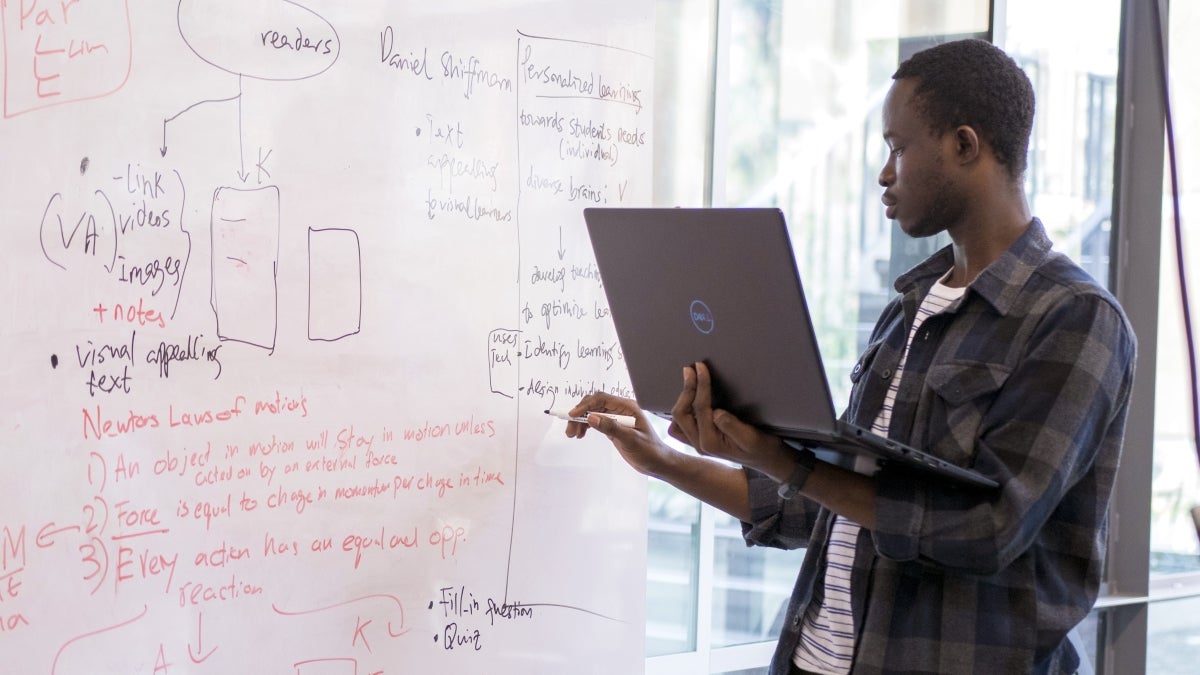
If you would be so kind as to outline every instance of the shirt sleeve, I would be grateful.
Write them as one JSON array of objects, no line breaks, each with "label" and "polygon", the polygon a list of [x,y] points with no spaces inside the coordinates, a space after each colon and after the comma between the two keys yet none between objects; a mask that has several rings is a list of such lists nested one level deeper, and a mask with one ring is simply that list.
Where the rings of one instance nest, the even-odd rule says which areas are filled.
[{"label": "shirt sleeve", "polygon": [[764,474],[748,468],[744,468],[748,483],[751,511],[751,522],[742,524],[743,537],[748,545],[765,546],[790,550],[807,546],[810,539],[819,509],[819,505],[799,495],[791,500],[784,500],[778,496],[779,483]]},{"label": "shirt sleeve", "polygon": [[[979,411],[973,467],[1001,484],[993,491],[950,487],[931,481],[917,481],[885,470],[879,475],[876,528],[871,532],[878,553],[885,557],[901,561],[916,560],[969,573],[992,574],[1005,568],[1031,546],[1055,513],[1082,537],[1094,537],[1102,526],[1119,455],[1132,381],[1136,342],[1123,313],[1102,295],[1090,293],[1067,299],[1048,311],[1033,331],[1026,349],[986,408]],[[978,406],[976,401],[964,401],[961,406]]]}]

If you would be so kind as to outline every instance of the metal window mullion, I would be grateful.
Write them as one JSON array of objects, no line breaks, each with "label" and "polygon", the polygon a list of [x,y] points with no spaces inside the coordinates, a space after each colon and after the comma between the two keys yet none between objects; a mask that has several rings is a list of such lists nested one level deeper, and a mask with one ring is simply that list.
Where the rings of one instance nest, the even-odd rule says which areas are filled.
[{"label": "metal window mullion", "polygon": [[[1122,9],[1117,94],[1117,135],[1114,172],[1112,266],[1110,284],[1130,319],[1138,339],[1138,362],[1121,465],[1112,504],[1112,521],[1106,579],[1110,592],[1120,596],[1147,596],[1149,589],[1149,562],[1155,395],[1162,217],[1164,146],[1164,107],[1160,91],[1153,10],[1149,0],[1123,0]],[[1148,607],[1144,601],[1120,605],[1110,610],[1101,661],[1102,673],[1118,674],[1145,672],[1147,649]]]}]

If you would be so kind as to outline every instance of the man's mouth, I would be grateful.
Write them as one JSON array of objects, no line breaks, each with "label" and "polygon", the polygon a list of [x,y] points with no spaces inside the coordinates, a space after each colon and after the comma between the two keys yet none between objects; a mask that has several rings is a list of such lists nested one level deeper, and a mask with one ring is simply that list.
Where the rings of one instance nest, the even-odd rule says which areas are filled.
[{"label": "man's mouth", "polygon": [[885,214],[888,219],[894,219],[894,215],[896,210],[897,200],[890,194],[885,193],[881,198],[881,202],[885,205]]}]

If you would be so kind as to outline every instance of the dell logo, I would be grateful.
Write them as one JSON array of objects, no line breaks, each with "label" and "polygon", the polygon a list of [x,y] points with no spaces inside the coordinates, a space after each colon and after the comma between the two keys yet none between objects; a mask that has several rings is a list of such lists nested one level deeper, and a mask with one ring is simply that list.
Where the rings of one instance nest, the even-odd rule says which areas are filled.
[{"label": "dell logo", "polygon": [[712,332],[715,326],[714,319],[711,309],[702,301],[697,299],[692,302],[689,309],[690,318],[693,324],[698,331],[704,334],[708,334]]}]

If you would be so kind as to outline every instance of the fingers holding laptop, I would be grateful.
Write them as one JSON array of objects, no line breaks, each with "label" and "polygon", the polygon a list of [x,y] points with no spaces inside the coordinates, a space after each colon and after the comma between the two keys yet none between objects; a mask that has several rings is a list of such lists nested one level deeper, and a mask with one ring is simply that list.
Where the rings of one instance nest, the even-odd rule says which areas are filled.
[{"label": "fingers holding laptop", "polygon": [[672,435],[695,448],[698,452],[755,468],[761,468],[763,463],[773,459],[784,446],[782,440],[741,421],[733,413],[713,408],[711,374],[706,364],[699,362],[684,369],[684,387],[673,411]]},{"label": "fingers holding laptop", "polygon": [[683,388],[677,401],[672,410],[672,423],[669,430],[671,436],[696,449],[700,454],[729,459],[729,455],[736,451],[732,441],[716,430],[713,421],[714,411],[712,407],[711,376],[706,364],[698,362],[683,368]]},{"label": "fingers holding laptop", "polygon": [[695,448],[698,436],[697,423],[694,413],[694,405],[697,389],[697,379],[694,365],[690,365],[683,368],[683,388],[672,410],[671,423],[668,428],[668,434],[673,438]]}]

